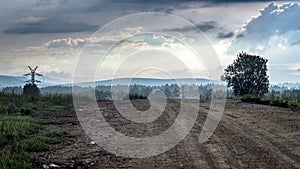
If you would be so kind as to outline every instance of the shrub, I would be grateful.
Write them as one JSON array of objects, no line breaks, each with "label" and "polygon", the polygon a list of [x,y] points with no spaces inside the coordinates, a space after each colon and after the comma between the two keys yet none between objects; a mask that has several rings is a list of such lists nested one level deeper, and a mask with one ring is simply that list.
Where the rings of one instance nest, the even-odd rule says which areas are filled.
[{"label": "shrub", "polygon": [[261,98],[256,96],[250,95],[246,95],[242,97],[241,100],[241,101],[245,102],[254,103],[260,103],[261,102]]},{"label": "shrub", "polygon": [[241,101],[250,103],[254,103],[266,105],[281,107],[286,108],[294,108],[299,107],[299,106],[295,100],[293,103],[293,100],[285,98],[266,98],[268,97],[262,98],[259,97],[248,95],[241,97]]},{"label": "shrub", "polygon": [[275,106],[287,108],[291,106],[290,105],[288,101],[287,100],[277,99],[276,100],[272,100],[270,103],[271,106]]},{"label": "shrub", "polygon": [[33,113],[31,109],[25,108],[21,108],[20,113],[22,116],[32,116],[32,112]]},{"label": "shrub", "polygon": [[135,93],[136,94],[129,94],[129,98],[130,100],[139,99],[146,99],[148,98],[142,95],[139,95]]},{"label": "shrub", "polygon": [[0,109],[0,113],[3,114],[7,115],[10,114],[15,114],[19,113],[19,108],[15,106],[15,104],[8,102],[10,103],[4,104],[2,104]]}]

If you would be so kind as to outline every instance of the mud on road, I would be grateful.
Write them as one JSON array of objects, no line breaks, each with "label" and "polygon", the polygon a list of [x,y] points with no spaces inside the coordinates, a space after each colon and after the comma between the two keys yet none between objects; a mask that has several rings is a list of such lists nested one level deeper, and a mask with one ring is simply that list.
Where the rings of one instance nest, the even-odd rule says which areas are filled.
[{"label": "mud on road", "polygon": [[[85,133],[77,119],[75,111],[40,112],[36,112],[35,116],[41,119],[50,119],[55,123],[50,123],[43,125],[40,133],[46,132],[53,129],[67,130],[76,136],[75,138],[65,138],[61,144],[51,145],[49,151],[36,153],[32,155],[40,165],[47,165],[54,164],[62,168],[300,168],[300,111],[263,105],[244,103],[238,101],[228,100],[225,109],[222,119],[212,136],[204,143],[200,144],[198,139],[209,108],[209,102],[201,103],[200,110],[196,122],[188,135],[177,145],[165,153],[152,157],[139,159],[117,156],[106,151],[93,142]],[[175,100],[168,100],[167,106],[163,114],[156,120],[147,124],[134,123],[122,117],[115,108],[113,103],[109,101],[102,101],[98,103],[99,107],[107,121],[117,131],[133,137],[142,137],[153,136],[161,133],[173,124],[178,114],[180,106],[179,102]],[[147,110],[149,107],[147,100],[134,100],[133,105],[139,110]]]}]

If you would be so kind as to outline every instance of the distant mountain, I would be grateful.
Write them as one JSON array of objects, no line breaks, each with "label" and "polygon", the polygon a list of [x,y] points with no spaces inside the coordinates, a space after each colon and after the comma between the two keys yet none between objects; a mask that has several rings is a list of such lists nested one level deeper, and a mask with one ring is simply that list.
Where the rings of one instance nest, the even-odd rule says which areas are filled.
[{"label": "distant mountain", "polygon": [[[27,77],[23,76],[14,76],[0,75],[0,89],[7,87],[23,86],[25,85],[27,80],[30,80]],[[39,87],[52,86],[56,84],[54,83],[42,83],[38,84]],[[38,78],[43,82],[44,80],[42,78]]]},{"label": "distant mountain", "polygon": [[[136,84],[137,85],[158,86],[169,84],[176,84],[177,82],[181,84],[195,84],[194,79],[192,79],[184,78],[175,80],[173,79],[164,79],[144,78],[118,78],[120,79],[108,80],[102,80],[94,82],[89,82],[85,82],[74,84],[75,85],[83,87],[94,86],[94,83],[97,85],[108,86],[110,86],[112,83],[121,85],[125,85],[129,81],[132,85]],[[0,88],[10,87],[17,86],[25,86],[23,85],[27,82],[24,81],[30,80],[26,77],[22,76],[12,76],[0,75]],[[39,80],[43,81],[37,85],[40,87],[55,86],[59,85],[64,86],[70,86],[74,85],[72,83],[60,84],[55,81],[55,79],[51,79],[47,77],[40,77]],[[211,83],[211,81],[207,79],[202,78],[199,78],[195,79],[197,85],[205,85]]]},{"label": "distant mountain", "polygon": [[300,83],[296,82],[298,83],[289,83],[285,82],[287,83],[280,83],[275,86],[285,87],[289,89],[300,89]]},{"label": "distant mountain", "polygon": [[10,76],[0,75],[0,88],[9,87],[18,86],[22,86],[26,83],[24,82],[28,79],[26,77],[18,76]]},{"label": "distant mountain", "polygon": [[[93,82],[85,82],[74,84],[75,85],[83,87],[94,86],[94,82],[96,85],[109,86],[113,83],[115,84],[124,85],[128,82],[133,85],[135,84],[137,85],[158,86],[169,84],[176,84],[177,82],[181,84],[195,84],[194,80],[195,79],[191,79],[185,78],[175,80],[173,79],[164,79],[144,78],[118,78],[120,79],[108,80],[104,80]],[[23,85],[27,82],[24,81],[30,80],[26,77],[22,76],[12,76],[0,75],[0,88],[10,87],[17,86],[25,86]],[[72,83],[62,84],[56,83],[55,79],[51,79],[47,77],[41,77],[38,79],[44,82],[37,85],[40,87],[55,86],[59,85],[64,86],[72,86]],[[196,84],[199,85],[205,85],[210,83],[210,80],[202,78],[198,78],[196,79]]]},{"label": "distant mountain", "polygon": [[[166,79],[144,78],[117,78],[119,79],[109,80],[101,80],[94,82],[84,82],[75,84],[73,85],[78,86],[85,87],[94,86],[94,84],[102,86],[110,86],[114,81],[114,84],[125,85],[129,80],[131,85],[135,85],[134,84],[138,85],[155,86],[159,86],[169,84],[176,84],[177,82],[180,84],[189,84],[187,85],[195,84],[193,79],[187,78],[175,79],[177,80],[171,79]],[[0,89],[7,87],[22,86],[26,83],[24,82],[28,80],[28,78],[23,76],[14,76],[0,75]],[[47,77],[39,77],[38,79],[42,81],[42,83],[38,84],[39,87],[56,86],[66,86],[70,87],[74,84],[70,83],[60,84],[63,82],[60,80]],[[270,89],[278,90],[289,89],[300,89],[300,83],[280,83],[276,84],[270,85]],[[196,78],[195,80],[197,85],[206,85],[215,82],[204,78]]]}]

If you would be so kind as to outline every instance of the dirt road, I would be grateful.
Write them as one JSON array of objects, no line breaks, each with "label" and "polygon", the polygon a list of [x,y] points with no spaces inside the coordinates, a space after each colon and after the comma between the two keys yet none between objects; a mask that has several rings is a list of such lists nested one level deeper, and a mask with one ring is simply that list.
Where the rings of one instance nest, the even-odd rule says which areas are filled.
[{"label": "dirt road", "polygon": [[[51,119],[56,122],[44,125],[40,132],[42,133],[52,129],[57,129],[66,130],[76,135],[76,138],[67,138],[62,144],[52,145],[50,151],[33,154],[34,156],[41,165],[47,165],[54,164],[64,168],[300,168],[300,111],[262,105],[244,103],[237,101],[227,100],[225,111],[221,121],[214,133],[205,143],[200,144],[198,138],[204,122],[206,118],[209,107],[209,103],[201,103],[199,114],[195,124],[189,134],[177,145],[165,153],[152,157],[139,159],[135,158],[128,158],[117,156],[106,151],[93,142],[85,133],[82,129],[78,121],[74,111],[49,112],[38,112],[34,115],[43,119]],[[99,102],[99,107],[107,121],[117,131],[133,137],[145,137],[157,135],[169,128],[177,117],[180,106],[177,101],[169,100],[168,105],[164,113],[156,120],[152,122],[144,124],[134,123],[122,117],[116,110],[112,102],[106,101]],[[149,108],[148,100],[134,100],[134,106],[139,110],[145,110]]]}]

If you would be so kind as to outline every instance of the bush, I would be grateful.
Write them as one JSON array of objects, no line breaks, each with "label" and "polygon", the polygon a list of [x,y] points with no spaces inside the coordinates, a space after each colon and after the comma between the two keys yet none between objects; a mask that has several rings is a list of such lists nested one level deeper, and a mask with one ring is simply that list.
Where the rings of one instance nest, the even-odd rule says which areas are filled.
[{"label": "bush", "polygon": [[289,108],[290,106],[289,102],[287,100],[277,99],[276,100],[272,100],[270,103],[271,106],[275,106],[280,107]]},{"label": "bush", "polygon": [[298,102],[292,102],[291,98],[290,100],[289,100],[285,98],[266,98],[268,97],[262,98],[258,97],[249,95],[245,96],[244,95],[241,99],[241,101],[250,103],[254,103],[266,105],[281,107],[286,108],[295,108],[300,106],[296,103]]},{"label": "bush", "polygon": [[254,103],[260,103],[261,102],[261,98],[256,96],[248,95],[246,95],[242,97],[241,100],[241,101],[245,102]]},{"label": "bush", "polygon": [[15,104],[8,102],[10,103],[4,104],[2,104],[0,110],[0,114],[8,115],[11,114],[18,114],[19,112],[19,108],[15,106]]},{"label": "bush", "polygon": [[21,108],[20,113],[22,116],[32,116],[33,114],[31,113],[33,113],[31,109],[25,108]]},{"label": "bush", "polygon": [[139,95],[135,93],[136,94],[129,94],[129,98],[130,100],[139,99],[146,99],[148,98],[142,95]]}]

